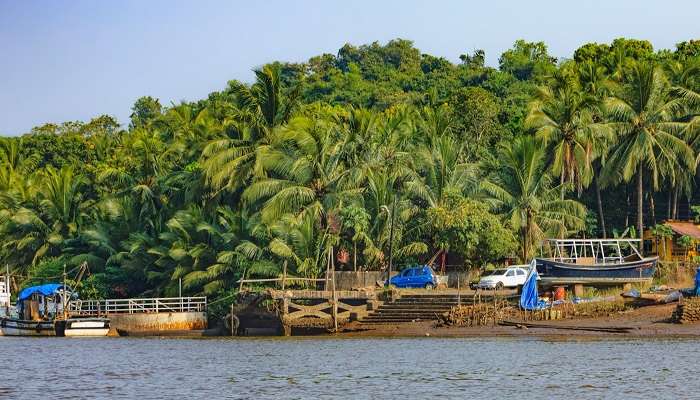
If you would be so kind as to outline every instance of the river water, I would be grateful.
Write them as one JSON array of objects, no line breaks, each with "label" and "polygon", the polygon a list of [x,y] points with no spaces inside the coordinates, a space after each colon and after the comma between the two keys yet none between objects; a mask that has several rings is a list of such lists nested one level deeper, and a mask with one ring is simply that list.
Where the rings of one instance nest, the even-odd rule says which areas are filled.
[{"label": "river water", "polygon": [[700,398],[698,367],[699,340],[582,340],[552,341],[528,338],[450,339],[427,338],[405,339],[342,338],[206,339],[164,339],[112,338],[90,339],[60,338],[0,338],[1,355],[5,358],[0,375],[0,398],[17,399],[59,398],[112,399],[221,399],[277,399],[474,398],[549,398],[572,399]]}]

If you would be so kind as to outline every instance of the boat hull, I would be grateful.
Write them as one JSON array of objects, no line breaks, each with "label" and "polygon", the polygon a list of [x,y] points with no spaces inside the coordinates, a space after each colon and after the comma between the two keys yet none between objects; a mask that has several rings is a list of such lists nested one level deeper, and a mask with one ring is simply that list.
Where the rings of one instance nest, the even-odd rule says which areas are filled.
[{"label": "boat hull", "polygon": [[3,336],[41,336],[45,337],[50,336],[56,336],[56,330],[53,322],[49,321],[40,321],[22,320],[11,318],[2,318],[0,321],[0,331]]},{"label": "boat hull", "polygon": [[4,336],[41,336],[45,337],[52,336],[79,337],[106,337],[110,329],[109,320],[104,318],[69,319],[67,320],[45,321],[22,320],[11,318],[0,318],[0,333]]},{"label": "boat hull", "polygon": [[561,262],[550,259],[536,259],[537,270],[541,277],[555,278],[578,279],[603,279],[620,280],[629,279],[633,280],[648,279],[652,278],[656,269],[658,257],[649,257],[641,260],[621,263],[617,264],[605,264],[583,265]]},{"label": "boat hull", "polygon": [[102,337],[107,336],[110,328],[110,323],[109,319],[103,318],[81,318],[79,319],[70,319],[63,321],[56,321],[56,330],[58,336],[73,337]]}]

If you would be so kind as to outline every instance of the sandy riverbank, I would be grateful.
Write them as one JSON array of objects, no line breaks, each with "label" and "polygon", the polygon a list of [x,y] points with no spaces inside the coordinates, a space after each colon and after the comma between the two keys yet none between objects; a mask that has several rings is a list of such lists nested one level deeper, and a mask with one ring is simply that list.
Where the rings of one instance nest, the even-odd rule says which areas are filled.
[{"label": "sandy riverbank", "polygon": [[379,325],[365,325],[358,323],[352,323],[345,326],[337,335],[343,337],[387,337],[391,336],[402,337],[502,337],[544,336],[565,339],[569,338],[596,337],[624,338],[635,337],[646,338],[667,337],[689,337],[700,338],[700,323],[694,324],[679,324],[670,322],[671,315],[676,306],[676,303],[660,305],[646,306],[604,317],[566,319],[554,321],[534,322],[553,326],[582,327],[627,327],[632,328],[626,333],[619,333],[597,332],[582,330],[569,330],[550,328],[521,328],[509,326],[455,327],[438,327],[436,321],[419,321],[407,323]]}]

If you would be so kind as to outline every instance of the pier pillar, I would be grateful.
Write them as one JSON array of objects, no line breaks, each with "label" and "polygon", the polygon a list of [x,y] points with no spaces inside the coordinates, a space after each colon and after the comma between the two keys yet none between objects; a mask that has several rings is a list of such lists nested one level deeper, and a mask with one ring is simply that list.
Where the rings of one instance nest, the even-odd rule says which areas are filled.
[{"label": "pier pillar", "polygon": [[573,287],[573,291],[574,295],[578,297],[582,297],[584,294],[584,288],[583,284],[574,284]]}]

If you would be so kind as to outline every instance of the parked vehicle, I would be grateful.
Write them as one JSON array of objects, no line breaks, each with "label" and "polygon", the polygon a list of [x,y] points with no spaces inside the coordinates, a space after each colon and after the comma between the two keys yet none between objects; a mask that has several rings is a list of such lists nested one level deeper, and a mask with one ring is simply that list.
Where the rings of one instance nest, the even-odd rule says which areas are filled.
[{"label": "parked vehicle", "polygon": [[516,287],[524,284],[528,274],[528,265],[518,265],[494,270],[485,275],[481,278],[475,288],[486,289],[494,289],[499,290],[508,287]]},{"label": "parked vehicle", "polygon": [[386,281],[384,285],[392,285],[398,288],[421,288],[432,289],[437,286],[437,276],[430,266],[417,266],[404,269],[398,275],[391,277],[391,279]]}]

